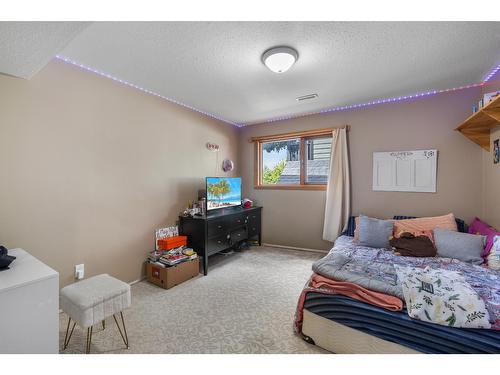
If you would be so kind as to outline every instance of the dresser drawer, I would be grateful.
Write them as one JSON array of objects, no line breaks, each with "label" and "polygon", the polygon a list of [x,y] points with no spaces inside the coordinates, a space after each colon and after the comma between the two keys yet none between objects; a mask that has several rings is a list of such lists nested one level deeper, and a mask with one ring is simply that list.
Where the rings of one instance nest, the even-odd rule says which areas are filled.
[{"label": "dresser drawer", "polygon": [[248,221],[248,215],[246,214],[241,214],[239,215],[235,215],[231,217],[231,226],[232,228],[245,225]]},{"label": "dresser drawer", "polygon": [[248,237],[254,236],[255,235],[259,233],[260,233],[260,222],[256,223],[250,223],[248,226]]},{"label": "dresser drawer", "polygon": [[208,236],[209,238],[214,237],[218,237],[224,234],[227,234],[229,230],[230,226],[230,221],[227,219],[219,219],[221,220],[217,220],[209,221],[207,227]]},{"label": "dresser drawer", "polygon": [[230,233],[230,244],[234,244],[239,242],[240,241],[248,238],[248,236],[247,231],[245,227],[241,227],[241,228],[235,230]]},{"label": "dresser drawer", "polygon": [[210,255],[218,252],[228,248],[229,246],[230,248],[229,242],[228,235],[223,235],[221,236],[208,239],[207,243],[208,247],[207,250],[207,254]]},{"label": "dresser drawer", "polygon": [[260,212],[261,211],[253,211],[247,215],[249,219],[250,223],[251,221],[260,220],[261,215]]},{"label": "dresser drawer", "polygon": [[260,226],[261,218],[260,212],[256,213],[250,213],[248,216],[248,220],[249,226],[253,226],[258,227]]}]

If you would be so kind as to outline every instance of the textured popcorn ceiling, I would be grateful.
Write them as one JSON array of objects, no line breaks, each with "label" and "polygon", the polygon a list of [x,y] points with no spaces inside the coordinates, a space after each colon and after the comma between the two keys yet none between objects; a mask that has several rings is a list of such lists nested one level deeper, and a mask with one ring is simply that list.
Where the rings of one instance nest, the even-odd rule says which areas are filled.
[{"label": "textured popcorn ceiling", "polygon": [[8,74],[14,76],[29,79],[40,70],[83,29],[91,23],[85,22],[0,22],[0,73]]},{"label": "textured popcorn ceiling", "polygon": [[[490,69],[500,62],[500,23],[474,22],[358,22],[221,22],[97,22],[84,29],[64,48],[57,51],[59,55],[200,110],[239,124],[252,123],[329,108],[436,89],[444,89],[480,82]],[[267,48],[287,44],[299,52],[299,60],[288,72],[281,74],[272,73],[261,63],[261,55]],[[40,55],[55,44],[53,35],[34,49],[33,56]],[[317,92],[319,98],[297,103],[296,97]],[[22,54],[8,59],[19,62],[20,68],[31,63]],[[4,38],[0,35],[1,46],[0,67],[4,66]],[[22,68],[30,72],[36,71],[39,63],[34,67]],[[63,30],[59,34],[69,35],[71,31]]]}]

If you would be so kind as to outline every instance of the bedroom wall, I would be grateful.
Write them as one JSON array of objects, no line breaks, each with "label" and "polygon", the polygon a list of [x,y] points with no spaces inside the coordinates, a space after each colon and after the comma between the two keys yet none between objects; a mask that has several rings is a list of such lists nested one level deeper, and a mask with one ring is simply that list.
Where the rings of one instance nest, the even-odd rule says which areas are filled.
[{"label": "bedroom wall", "polygon": [[[483,219],[491,225],[500,230],[500,164],[493,164],[493,141],[500,138],[500,126],[498,126],[490,132],[490,152],[482,151],[483,155],[483,201]],[[500,90],[500,72],[498,72],[489,83],[483,87],[483,94],[494,91]]]},{"label": "bedroom wall", "polygon": [[[273,123],[267,123],[249,126],[243,129],[240,136],[240,158],[244,184],[244,194],[263,206],[263,241],[272,244],[325,250],[331,247],[330,243],[322,240],[322,230],[325,200],[325,191],[269,190],[257,190],[253,188],[254,146],[247,141],[252,137],[312,129],[350,125],[349,140],[352,181],[352,214],[362,213],[383,218],[391,217],[396,214],[405,215],[439,215],[451,212],[468,221],[474,216],[481,212],[482,174],[481,170],[482,152],[479,147],[454,130],[471,113],[471,105],[481,97],[481,88],[474,88],[408,101],[375,106],[364,109],[309,116]],[[377,192],[372,191],[372,152],[377,151],[390,151],[423,149],[434,148],[439,150],[438,165],[437,193]]]},{"label": "bedroom wall", "polygon": [[[73,281],[74,265],[84,262],[86,276],[108,273],[128,282],[140,279],[146,252],[154,247],[154,229],[175,223],[179,212],[186,206],[188,200],[196,198],[198,189],[204,187],[204,176],[223,174],[218,167],[225,156],[237,160],[238,130],[233,127],[59,61],[53,61],[30,81],[0,75],[0,242],[11,248],[18,247],[24,248],[59,272],[62,286]],[[222,148],[218,156],[204,148],[207,141],[218,143]]]}]

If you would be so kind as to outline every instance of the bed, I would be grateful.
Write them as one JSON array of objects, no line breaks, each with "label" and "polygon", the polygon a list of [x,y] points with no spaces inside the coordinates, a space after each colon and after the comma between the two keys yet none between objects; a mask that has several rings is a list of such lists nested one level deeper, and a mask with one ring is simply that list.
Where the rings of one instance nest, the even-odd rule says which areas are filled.
[{"label": "bed", "polygon": [[[400,311],[392,311],[339,294],[327,294],[313,288],[304,288],[304,296],[301,307],[301,324],[295,329],[307,341],[335,353],[351,353],[355,354],[376,353],[392,353],[396,354],[423,353],[500,353],[500,273],[447,258],[415,258],[394,256],[391,251],[362,247],[353,243],[352,237],[341,235],[327,256],[314,264],[313,269],[315,273],[326,275],[329,265],[328,259],[339,254],[356,258],[373,266],[371,272],[378,272],[388,265],[396,263],[420,266],[430,265],[460,271],[466,275],[467,280],[487,303],[491,319],[492,329],[473,329],[449,327],[421,321],[409,317],[405,308]],[[382,286],[374,284],[372,287],[383,293],[398,294],[396,290],[391,290],[391,286]],[[392,286],[396,289],[396,283],[393,279]]]}]

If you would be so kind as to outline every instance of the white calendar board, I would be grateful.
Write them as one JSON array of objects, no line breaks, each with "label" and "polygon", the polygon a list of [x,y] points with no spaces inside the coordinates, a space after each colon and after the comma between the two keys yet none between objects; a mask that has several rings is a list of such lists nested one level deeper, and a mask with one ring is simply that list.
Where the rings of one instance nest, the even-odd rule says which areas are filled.
[{"label": "white calendar board", "polygon": [[437,150],[418,150],[414,151],[373,152],[373,191],[391,191],[414,192],[436,192],[437,164]]}]

